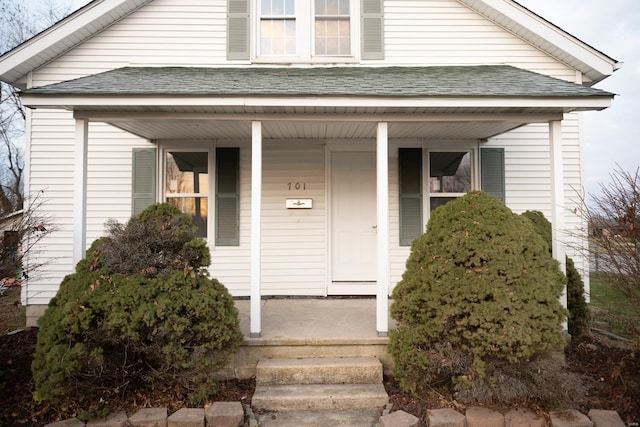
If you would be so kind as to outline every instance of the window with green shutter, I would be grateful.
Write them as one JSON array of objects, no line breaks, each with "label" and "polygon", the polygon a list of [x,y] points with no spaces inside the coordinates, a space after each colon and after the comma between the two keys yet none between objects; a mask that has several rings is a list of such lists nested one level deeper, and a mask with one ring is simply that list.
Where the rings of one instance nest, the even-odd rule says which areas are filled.
[{"label": "window with green shutter", "polygon": [[400,148],[398,153],[399,157],[399,189],[400,243],[401,246],[410,246],[413,241],[422,234],[423,230],[422,209],[422,150],[419,148]]},{"label": "window with green shutter", "polygon": [[[227,0],[227,60],[250,60],[252,51],[259,58],[285,58],[294,57],[300,60],[313,61],[314,58],[331,57],[338,61],[342,58],[346,61],[351,61],[358,48],[355,43],[359,41],[362,59],[369,60],[384,59],[384,43],[383,0],[258,0],[252,8],[249,0]],[[360,38],[354,37],[353,30],[358,27],[354,22],[358,17],[358,6],[360,13]]]},{"label": "window with green shutter", "polygon": [[216,149],[216,229],[215,244],[218,246],[239,246],[239,204],[240,200],[239,159],[239,148],[223,148],[221,147]]}]

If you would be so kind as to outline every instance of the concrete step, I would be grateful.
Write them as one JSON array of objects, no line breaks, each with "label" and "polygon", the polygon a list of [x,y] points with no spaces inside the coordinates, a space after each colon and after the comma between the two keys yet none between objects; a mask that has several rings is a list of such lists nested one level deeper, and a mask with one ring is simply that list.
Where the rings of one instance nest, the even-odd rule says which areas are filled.
[{"label": "concrete step", "polygon": [[383,382],[383,370],[381,362],[375,357],[362,357],[360,358],[311,358],[289,359],[280,358],[268,359],[261,359],[258,363],[256,369],[256,384],[275,385],[298,384],[374,384]]},{"label": "concrete step", "polygon": [[259,409],[271,411],[302,411],[325,410],[349,410],[358,409],[381,408],[388,404],[388,396],[382,383],[376,384],[313,384],[291,385],[257,385],[252,400],[252,407]]},{"label": "concrete step", "polygon": [[297,411],[263,412],[257,415],[258,425],[261,427],[362,427],[372,427],[380,425],[379,421],[381,413],[380,408],[372,409],[329,411]]}]

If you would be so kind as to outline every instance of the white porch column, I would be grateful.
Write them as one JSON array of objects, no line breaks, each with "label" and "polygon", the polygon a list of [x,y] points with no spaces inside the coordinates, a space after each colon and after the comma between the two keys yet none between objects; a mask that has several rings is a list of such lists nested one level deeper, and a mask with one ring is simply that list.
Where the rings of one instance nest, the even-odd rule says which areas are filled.
[{"label": "white porch column", "polygon": [[[564,208],[565,204],[564,191],[563,158],[563,149],[562,126],[561,121],[549,121],[549,136],[551,168],[552,210],[552,252],[554,257],[560,264],[562,271],[566,273],[566,239],[564,223]],[[567,307],[566,289],[561,298],[562,306]]]},{"label": "white porch column", "polygon": [[85,257],[86,247],[87,198],[87,162],[88,140],[88,119],[76,119],[74,166],[74,183],[73,250],[73,263],[76,264]]},{"label": "white porch column", "polygon": [[250,305],[250,338],[258,338],[261,334],[261,291],[260,287],[261,277],[261,204],[262,182],[262,129],[260,121],[252,121],[252,148],[251,191],[251,241],[250,250],[251,264]]},{"label": "white porch column", "polygon": [[377,128],[377,161],[376,175],[377,201],[377,277],[376,314],[376,325],[378,336],[388,336],[388,309],[389,303],[388,299],[390,278],[389,261],[389,205],[388,148],[388,124],[385,122],[380,122]]}]

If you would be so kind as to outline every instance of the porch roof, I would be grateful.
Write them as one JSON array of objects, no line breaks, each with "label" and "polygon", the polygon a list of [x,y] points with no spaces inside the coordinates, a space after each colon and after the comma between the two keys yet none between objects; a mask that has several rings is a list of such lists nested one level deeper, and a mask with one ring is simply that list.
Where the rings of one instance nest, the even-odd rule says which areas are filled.
[{"label": "porch roof", "polygon": [[296,68],[260,67],[244,68],[158,67],[125,67],[68,81],[26,90],[22,93],[29,95],[86,96],[284,96],[290,97],[309,96],[387,97],[402,98],[423,97],[502,98],[613,98],[613,93],[573,83],[507,65],[484,65],[480,66],[381,67],[330,67]]},{"label": "porch roof", "polygon": [[127,67],[24,91],[21,97],[26,107],[73,110],[76,118],[107,123],[133,134],[151,140],[170,139],[251,138],[251,121],[263,121],[263,137],[267,139],[295,139],[376,138],[376,122],[390,122],[389,132],[395,138],[486,139],[529,123],[545,123],[551,120],[562,120],[563,114],[575,111],[601,110],[610,106],[613,94],[602,90],[569,82],[510,66],[439,66],[435,67],[326,67],[304,68],[268,67],[237,68]]}]

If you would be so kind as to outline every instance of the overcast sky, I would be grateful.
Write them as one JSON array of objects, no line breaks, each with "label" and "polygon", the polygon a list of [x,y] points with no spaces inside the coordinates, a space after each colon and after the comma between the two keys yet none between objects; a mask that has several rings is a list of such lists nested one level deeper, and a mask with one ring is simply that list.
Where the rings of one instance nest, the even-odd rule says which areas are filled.
[{"label": "overcast sky", "polygon": [[[640,0],[516,0],[521,4],[551,22],[595,48],[613,58],[624,63],[621,69],[595,87],[617,94],[612,107],[604,111],[584,113],[585,167],[585,185],[587,193],[598,193],[600,183],[607,183],[611,172],[615,169],[617,164],[628,172],[634,172],[640,165],[639,131],[640,121]],[[72,0],[75,8],[85,5],[89,0]]]},{"label": "overcast sky", "polygon": [[610,77],[599,83],[596,87],[618,94],[610,108],[602,111],[584,113],[585,167],[585,180],[586,190],[590,193],[598,192],[600,182],[609,183],[609,175],[618,165],[628,172],[635,172],[640,165],[640,147],[638,143],[640,120],[640,0],[518,0],[519,3],[609,56],[623,63],[622,67]]}]

